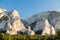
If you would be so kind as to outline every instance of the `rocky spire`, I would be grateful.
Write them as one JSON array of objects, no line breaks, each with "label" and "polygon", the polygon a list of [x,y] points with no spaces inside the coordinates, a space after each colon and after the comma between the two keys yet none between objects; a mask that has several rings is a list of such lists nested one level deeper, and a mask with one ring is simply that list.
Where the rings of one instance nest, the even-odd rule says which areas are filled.
[{"label": "rocky spire", "polygon": [[28,26],[27,33],[29,35],[35,35],[35,32],[32,30],[31,30],[30,26]]},{"label": "rocky spire", "polygon": [[0,13],[5,12],[3,11],[8,11],[6,9],[2,8],[0,8]]},{"label": "rocky spire", "polygon": [[[9,12],[9,20],[7,24],[8,28],[6,33],[8,33],[13,35],[16,34],[17,31],[20,31],[26,28],[25,27],[21,21],[18,12],[16,10],[13,10]],[[12,31],[15,31],[12,33]],[[15,33],[13,34],[13,33]]]},{"label": "rocky spire", "polygon": [[55,34],[55,32],[54,27],[50,25],[47,19],[46,18],[44,24],[45,22],[45,27],[42,33],[42,35],[46,35],[46,34],[50,35]]},{"label": "rocky spire", "polygon": [[53,26],[51,26],[50,31],[51,31],[50,34],[55,35],[56,33],[56,32]]},{"label": "rocky spire", "polygon": [[45,23],[44,21],[45,26],[43,30],[42,35],[49,34],[50,34],[50,25],[47,19],[45,19]]},{"label": "rocky spire", "polygon": [[[8,10],[1,8],[0,9],[0,18],[7,14],[6,11]],[[5,15],[5,13],[6,13],[6,14]]]},{"label": "rocky spire", "polygon": [[46,18],[44,23],[46,27],[49,27],[50,25],[48,19],[47,20]]}]

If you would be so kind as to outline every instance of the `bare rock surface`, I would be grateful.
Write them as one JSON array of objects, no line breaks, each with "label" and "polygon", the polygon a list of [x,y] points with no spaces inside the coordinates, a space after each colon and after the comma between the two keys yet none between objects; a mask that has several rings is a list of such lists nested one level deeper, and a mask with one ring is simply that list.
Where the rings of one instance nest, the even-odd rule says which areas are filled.
[{"label": "bare rock surface", "polygon": [[21,31],[21,30],[25,29],[25,27],[21,21],[18,13],[16,10],[11,10],[9,13],[9,19],[7,24],[8,28],[6,33],[13,34],[17,34],[17,31]]}]

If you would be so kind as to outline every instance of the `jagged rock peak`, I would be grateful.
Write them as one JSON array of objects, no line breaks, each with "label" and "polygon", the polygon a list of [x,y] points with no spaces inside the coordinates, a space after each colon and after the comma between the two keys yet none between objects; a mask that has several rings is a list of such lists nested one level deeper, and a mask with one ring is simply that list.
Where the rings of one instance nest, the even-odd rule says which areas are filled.
[{"label": "jagged rock peak", "polygon": [[[52,12],[42,12],[41,14],[37,14],[37,15],[35,15],[27,19],[27,20],[23,20],[21,21],[20,16],[19,16],[18,11],[15,10],[8,11],[6,9],[0,8],[0,19],[2,19],[2,20],[0,20],[2,22],[0,22],[0,31],[1,29],[7,30],[6,33],[11,35],[14,35],[17,34],[18,31],[22,31],[24,33],[24,32],[27,32],[28,35],[35,35],[35,32],[42,29],[43,31],[42,34],[45,34],[45,33],[50,34],[51,33],[51,34],[55,34],[55,30],[54,30],[54,27],[52,27],[50,21],[51,20],[51,22],[56,23],[56,22],[54,21],[55,19],[57,19],[58,15],[60,16],[57,12],[53,11]],[[59,22],[57,22],[57,24],[56,24],[56,28],[58,25],[57,24],[59,24]],[[8,20],[6,20],[6,16],[8,17]],[[25,26],[28,26],[28,29],[27,28],[25,28]],[[24,25],[23,23],[25,23],[25,26]],[[48,18],[49,18],[49,21],[48,21]],[[60,17],[58,19],[60,20],[60,19],[59,19]],[[7,15],[4,15],[7,14]],[[34,27],[31,27],[34,26]],[[22,22],[22,21],[24,21]],[[27,24],[29,24],[27,25]],[[31,29],[32,28],[32,30]],[[56,13],[56,14],[55,14]],[[56,16],[57,15],[57,16]],[[55,18],[54,18],[55,17]],[[54,20],[53,20],[54,19]],[[31,24],[32,24],[32,25]],[[29,25],[29,26],[28,25]],[[59,27],[58,28],[59,28]]]},{"label": "jagged rock peak", "polygon": [[34,29],[35,31],[42,30],[47,26],[48,27],[52,26],[50,25],[48,19],[47,18],[43,18],[42,20],[37,21],[36,26]]},{"label": "jagged rock peak", "polygon": [[2,8],[0,8],[0,18],[4,16],[7,16],[8,14],[6,9]]},{"label": "jagged rock peak", "polygon": [[50,26],[48,19],[45,19],[45,23],[44,21],[45,25],[46,26]]},{"label": "jagged rock peak", "polygon": [[8,16],[9,14],[9,19],[7,25],[8,28],[6,33],[13,35],[18,33],[16,32],[19,31],[26,29],[23,23],[21,22],[20,17],[17,11],[16,10],[13,10],[9,11],[9,12]]},{"label": "jagged rock peak", "polygon": [[51,35],[55,35],[56,34],[55,31],[54,27],[50,25],[48,20],[46,18],[44,24],[45,22],[45,26],[43,30],[42,35],[47,35],[45,34]]},{"label": "jagged rock peak", "polygon": [[35,32],[32,30],[31,30],[30,26],[28,26],[28,29],[27,32],[28,30],[27,34],[30,35],[35,35]]},{"label": "jagged rock peak", "polygon": [[52,27],[54,26],[50,27],[50,32],[51,30],[50,34],[55,35],[56,35],[56,31],[54,27]]},{"label": "jagged rock peak", "polygon": [[18,13],[19,12],[15,10],[11,10],[10,12],[9,10],[9,15],[16,17],[20,17]]},{"label": "jagged rock peak", "polygon": [[0,8],[0,13],[5,12],[3,11],[8,11],[6,9],[2,8]]}]

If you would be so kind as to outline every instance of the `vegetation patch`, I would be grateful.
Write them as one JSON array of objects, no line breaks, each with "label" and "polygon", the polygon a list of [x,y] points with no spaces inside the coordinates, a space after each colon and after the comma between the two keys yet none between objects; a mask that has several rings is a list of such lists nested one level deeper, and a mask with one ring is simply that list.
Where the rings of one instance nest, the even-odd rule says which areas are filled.
[{"label": "vegetation patch", "polygon": [[19,34],[15,35],[11,35],[2,33],[0,33],[0,40],[34,40],[32,39],[37,40],[60,40],[60,31],[58,31],[56,35],[44,35],[46,36],[39,35],[37,34],[32,36],[30,35],[22,34],[24,35]]}]

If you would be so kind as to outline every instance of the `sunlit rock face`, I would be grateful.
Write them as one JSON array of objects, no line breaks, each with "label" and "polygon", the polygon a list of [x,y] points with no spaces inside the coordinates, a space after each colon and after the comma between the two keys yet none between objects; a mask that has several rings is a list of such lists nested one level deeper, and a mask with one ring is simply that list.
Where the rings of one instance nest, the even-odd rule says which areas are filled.
[{"label": "sunlit rock face", "polygon": [[25,27],[21,21],[18,13],[16,10],[13,10],[9,11],[8,17],[9,15],[9,20],[7,24],[7,28],[8,26],[7,31],[6,33],[11,34],[17,34],[17,31],[21,31],[21,30],[25,29]]},{"label": "sunlit rock face", "polygon": [[[4,31],[2,32],[6,31],[7,34],[14,35],[18,33],[18,31],[22,31],[23,33],[26,32],[27,32],[28,35],[34,35],[36,33],[34,31],[28,28],[29,29],[25,28],[25,26],[24,25],[28,26],[29,25],[25,25],[28,24],[27,22],[21,20],[19,15],[17,11],[16,10],[12,10],[7,12],[7,10],[0,8],[0,31]],[[22,23],[27,23],[25,24]]]},{"label": "sunlit rock face", "polygon": [[54,26],[50,27],[50,34],[55,35],[56,35],[56,31],[54,27],[52,27]]},{"label": "sunlit rock face", "polygon": [[[37,27],[44,25],[43,20],[41,19],[46,18],[47,18],[48,22],[49,20],[50,25],[52,25],[55,29],[59,30],[60,28],[60,12],[54,11],[49,11],[45,12],[42,12],[38,14],[32,15],[34,16],[29,17],[26,19],[25,19],[32,28],[33,30],[34,28],[35,31],[40,29],[42,28],[43,30],[43,27],[39,28]],[[37,29],[35,30],[35,27]],[[31,24],[32,24],[32,25],[31,26]],[[34,24],[35,24],[35,25],[34,26]]]},{"label": "sunlit rock face", "polygon": [[42,35],[47,35],[45,34],[51,35],[55,35],[56,33],[54,27],[50,25],[47,19],[46,18],[44,24],[45,22],[45,26],[43,30]]},{"label": "sunlit rock face", "polygon": [[45,27],[42,33],[42,35],[56,35],[56,32],[53,26],[49,27]]},{"label": "sunlit rock face", "polygon": [[49,12],[43,12],[41,13],[40,13],[33,15],[32,16],[25,19],[25,21],[26,21],[30,24],[34,23],[34,22],[39,20],[43,18],[43,17],[47,17],[45,18],[49,17],[46,15],[49,15]]},{"label": "sunlit rock face", "polygon": [[0,8],[0,13],[7,11],[6,9],[2,8]]},{"label": "sunlit rock face", "polygon": [[7,15],[7,10],[2,8],[0,8],[0,18],[5,15]]},{"label": "sunlit rock face", "polygon": [[32,29],[31,31],[30,25],[27,30],[28,31],[27,34],[30,35],[35,35],[35,33]]},{"label": "sunlit rock face", "polygon": [[51,25],[49,23],[47,19],[45,19],[44,25],[45,23],[44,28],[42,34],[42,35],[49,34],[50,34],[50,29]]},{"label": "sunlit rock face", "polygon": [[35,35],[36,32],[39,32],[39,34],[41,33],[38,31],[43,30],[41,32],[42,34],[41,35],[46,35],[46,34],[50,35],[54,34],[52,35],[56,34],[55,28],[56,30],[60,30],[60,12],[52,11],[43,12],[38,14],[33,15],[33,16],[26,19],[25,20],[21,19],[17,11],[15,10],[7,11],[6,9],[0,8],[0,31],[6,31],[7,34],[14,35],[18,33],[19,32],[26,33],[28,35]]},{"label": "sunlit rock face", "polygon": [[0,8],[0,31],[3,31],[1,30],[5,31],[7,29],[5,28],[8,18],[8,14],[6,9]]},{"label": "sunlit rock face", "polygon": [[27,18],[26,20],[31,27],[34,31],[39,31],[44,29],[45,25],[44,21],[46,17],[47,18],[49,17],[47,15],[51,14],[48,12],[41,12],[43,13],[36,14],[31,17]]},{"label": "sunlit rock face", "polygon": [[19,31],[23,34],[32,35],[35,35],[35,31],[31,30],[30,26],[27,27],[29,28]]}]

